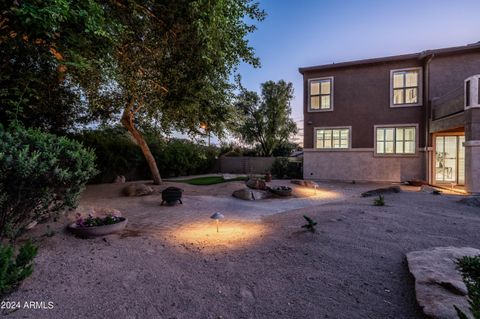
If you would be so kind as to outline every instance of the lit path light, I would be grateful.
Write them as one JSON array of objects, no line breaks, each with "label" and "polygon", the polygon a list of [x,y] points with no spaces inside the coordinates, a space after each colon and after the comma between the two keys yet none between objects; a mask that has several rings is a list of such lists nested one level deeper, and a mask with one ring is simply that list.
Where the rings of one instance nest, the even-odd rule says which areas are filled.
[{"label": "lit path light", "polygon": [[216,221],[216,225],[217,233],[219,232],[219,220],[224,218],[225,216],[219,212],[217,212],[213,214],[210,218],[215,220]]},{"label": "lit path light", "polygon": [[222,222],[222,231],[218,232],[212,226],[211,222],[203,221],[193,222],[170,230],[165,238],[173,244],[188,247],[194,247],[202,251],[207,253],[211,251],[232,250],[247,247],[261,240],[264,236],[268,234],[268,229],[263,222],[232,220],[226,220]]}]

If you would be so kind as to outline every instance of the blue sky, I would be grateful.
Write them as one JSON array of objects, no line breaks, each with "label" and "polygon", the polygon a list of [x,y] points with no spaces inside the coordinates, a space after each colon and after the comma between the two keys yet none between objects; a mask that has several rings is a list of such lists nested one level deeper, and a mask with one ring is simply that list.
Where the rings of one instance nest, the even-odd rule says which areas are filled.
[{"label": "blue sky", "polygon": [[297,122],[303,119],[302,106],[302,79],[298,71],[299,67],[416,52],[431,49],[469,44],[480,41],[480,0],[404,0],[398,1],[382,0],[260,0],[260,5],[268,15],[264,21],[257,24],[258,29],[248,37],[261,61],[262,67],[258,69],[242,64],[239,69],[244,86],[251,90],[259,91],[261,82],[284,79],[294,84],[296,98],[292,101],[293,117]]}]

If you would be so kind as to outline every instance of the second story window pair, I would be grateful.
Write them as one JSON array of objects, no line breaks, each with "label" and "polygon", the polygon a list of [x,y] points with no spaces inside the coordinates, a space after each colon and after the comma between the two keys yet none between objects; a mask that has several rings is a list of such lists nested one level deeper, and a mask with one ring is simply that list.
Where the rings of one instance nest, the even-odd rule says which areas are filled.
[{"label": "second story window pair", "polygon": [[416,106],[421,104],[421,68],[407,68],[409,69],[393,70],[391,72],[391,107],[400,106]]},{"label": "second story window pair", "polygon": [[313,79],[309,80],[309,111],[328,111],[333,109],[333,77],[328,77],[324,78]]}]

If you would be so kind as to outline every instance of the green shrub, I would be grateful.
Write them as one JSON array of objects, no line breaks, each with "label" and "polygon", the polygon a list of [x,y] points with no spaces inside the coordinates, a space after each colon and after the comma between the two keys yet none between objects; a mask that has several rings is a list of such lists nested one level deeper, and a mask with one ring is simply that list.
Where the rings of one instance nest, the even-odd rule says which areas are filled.
[{"label": "green shrub", "polygon": [[0,126],[0,238],[16,238],[29,223],[46,219],[66,209],[76,207],[79,196],[85,184],[96,172],[94,165],[95,157],[94,153],[83,148],[81,144],[64,137],[59,137],[33,129],[26,129],[16,126],[7,131]]},{"label": "green shrub", "polygon": [[[89,182],[102,183],[112,182],[116,176],[123,175],[128,180],[150,179],[151,176],[148,165],[139,147],[135,144],[126,130],[120,127],[85,131],[74,137],[85,145],[93,149],[97,158],[96,163],[100,173]],[[218,147],[199,145],[187,140],[177,139],[165,139],[152,133],[146,133],[145,138],[155,159],[159,170],[162,177],[182,176],[186,175],[210,173],[219,154]]]},{"label": "green shrub", "polygon": [[[458,266],[462,273],[463,279],[467,287],[468,291],[470,309],[475,319],[480,319],[480,256],[467,256],[458,260]],[[459,309],[456,306],[455,308],[460,318],[467,318],[467,316]]]},{"label": "green shrub", "polygon": [[288,171],[288,167],[289,163],[288,159],[283,157],[278,157],[280,158],[276,158],[272,165],[271,170],[272,176],[273,174],[276,178],[281,179],[285,177],[287,175]]},{"label": "green shrub", "polygon": [[276,178],[281,179],[285,178],[294,179],[299,179],[303,178],[303,166],[302,162],[296,161],[291,161],[287,158],[283,157],[277,157],[272,165],[271,172]]},{"label": "green shrub", "polygon": [[306,220],[307,224],[303,225],[302,228],[306,228],[307,230],[311,232],[315,232],[316,230],[316,228],[317,222],[313,220],[313,219],[306,215],[303,215],[304,219]]},{"label": "green shrub", "polygon": [[10,245],[0,245],[0,297],[10,292],[26,278],[32,274],[33,270],[33,260],[37,253],[37,247],[33,245],[30,241],[27,241],[19,250],[18,254],[14,258],[14,248]]},{"label": "green shrub", "polygon": [[379,196],[377,199],[374,199],[374,206],[383,206],[385,205],[385,201],[384,196],[380,195]]},{"label": "green shrub", "polygon": [[[72,136],[87,147],[92,149],[95,153],[96,157],[96,166],[100,172],[89,181],[93,183],[109,183],[113,181],[115,177],[121,175],[125,176],[127,180],[144,179],[150,179],[150,174],[147,163],[139,147],[133,141],[125,129],[120,127],[116,128],[110,128],[95,130],[88,130],[84,131],[80,135]],[[151,152],[155,149],[154,145]]]},{"label": "green shrub", "polygon": [[303,179],[303,162],[299,161],[289,161],[287,167],[287,174],[286,174],[289,179]]}]

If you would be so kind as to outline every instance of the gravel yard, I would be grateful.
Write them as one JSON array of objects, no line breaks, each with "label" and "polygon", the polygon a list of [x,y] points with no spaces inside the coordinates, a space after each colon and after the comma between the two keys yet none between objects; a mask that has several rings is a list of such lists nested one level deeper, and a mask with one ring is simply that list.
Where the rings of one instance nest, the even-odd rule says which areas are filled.
[{"label": "gravel yard", "polygon": [[[412,187],[404,187],[402,193],[385,195],[386,207],[373,207],[373,198],[362,198],[359,193],[380,186],[369,184],[320,184],[319,192],[301,187],[294,187],[295,198],[258,201],[243,201],[230,196],[232,191],[242,187],[241,181],[207,186],[195,186],[173,183],[154,187],[157,191],[172,185],[184,188],[184,204],[172,207],[160,206],[160,194],[128,199],[119,195],[121,184],[90,185],[83,195],[78,211],[88,211],[90,207],[110,207],[120,210],[130,221],[124,233],[93,239],[79,239],[62,230],[69,219],[65,218],[51,226],[57,233],[52,237],[43,236],[46,226],[40,225],[28,234],[38,239],[40,246],[34,273],[7,300],[54,302],[54,309],[20,309],[7,315],[11,318],[178,318],[392,318],[398,319],[423,318],[414,296],[414,284],[405,262],[405,252],[437,246],[466,246],[480,248],[480,209],[456,203],[463,196],[455,195],[435,196]],[[300,227],[304,222],[304,213],[318,222],[317,233],[304,232]],[[221,211],[227,218],[220,223],[220,233],[216,233],[214,223],[208,218],[214,211]]]}]

